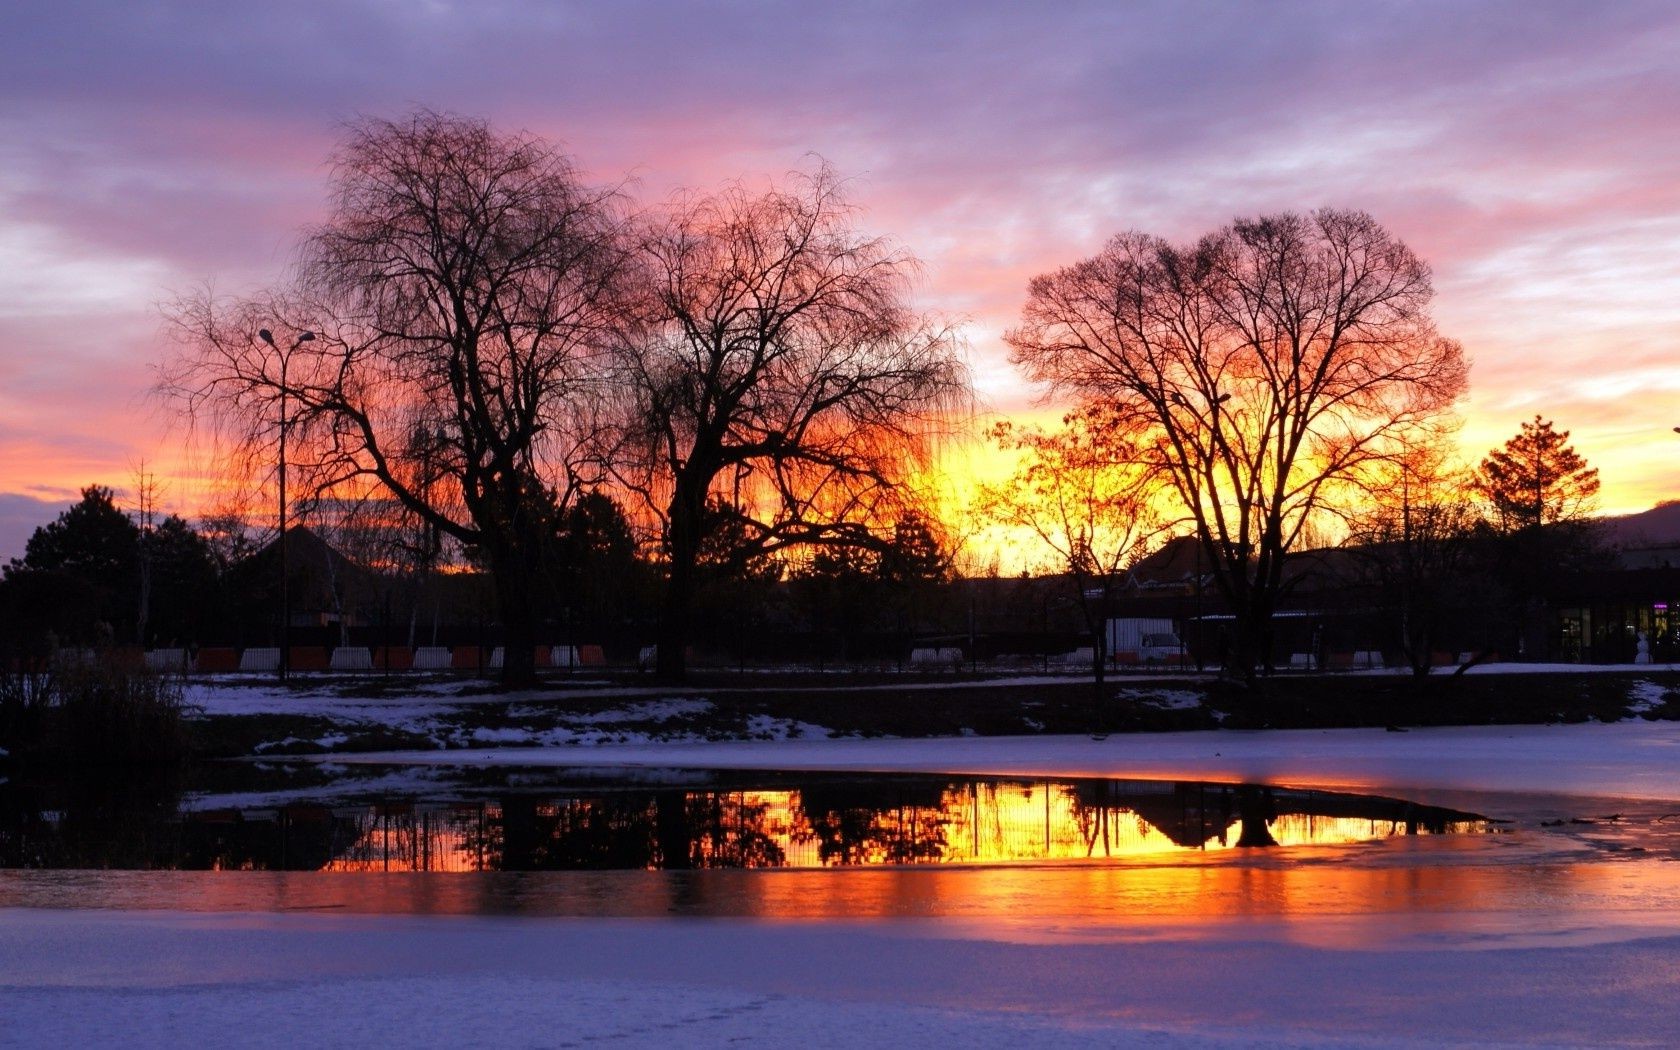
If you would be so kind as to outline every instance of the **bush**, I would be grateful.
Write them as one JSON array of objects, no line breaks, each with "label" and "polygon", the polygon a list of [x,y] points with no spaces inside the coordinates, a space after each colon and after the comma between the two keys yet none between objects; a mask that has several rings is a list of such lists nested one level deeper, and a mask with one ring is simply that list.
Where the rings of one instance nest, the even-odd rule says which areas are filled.
[{"label": "bush", "polygon": [[0,725],[11,742],[4,745],[22,759],[40,758],[73,763],[170,763],[186,758],[188,745],[180,680],[151,670],[123,653],[84,653],[55,663],[51,670],[9,671],[0,682]]},{"label": "bush", "polygon": [[23,753],[38,745],[44,736],[48,710],[54,693],[54,676],[43,667],[30,668],[20,663],[16,666],[0,669],[0,752]]}]

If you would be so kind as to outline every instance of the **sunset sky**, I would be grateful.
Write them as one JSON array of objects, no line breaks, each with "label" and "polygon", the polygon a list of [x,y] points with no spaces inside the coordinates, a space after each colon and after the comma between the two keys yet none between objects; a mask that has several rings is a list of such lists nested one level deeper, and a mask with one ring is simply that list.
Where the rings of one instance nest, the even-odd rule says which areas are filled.
[{"label": "sunset sky", "polygon": [[1680,491],[1680,240],[1680,4],[1566,3],[967,4],[294,2],[280,5],[25,2],[7,5],[0,60],[0,558],[20,553],[25,537],[93,481],[127,489],[142,461],[164,475],[164,506],[192,512],[197,488],[179,476],[181,432],[148,397],[153,368],[167,353],[156,304],[207,282],[234,293],[277,279],[301,225],[323,216],[324,161],[347,117],[400,114],[416,105],[473,115],[559,140],[596,181],[633,177],[636,197],[654,204],[675,188],[785,172],[816,152],[850,176],[868,228],[894,237],[925,261],[921,304],[964,319],[979,388],[995,410],[1013,414],[1035,398],[1008,365],[1000,334],[1015,321],[1030,276],[1083,257],[1128,227],[1188,239],[1242,214],[1330,205],[1367,209],[1435,267],[1435,319],[1474,360],[1461,444],[1475,459],[1537,412],[1554,419],[1602,474],[1605,511],[1638,511]]}]

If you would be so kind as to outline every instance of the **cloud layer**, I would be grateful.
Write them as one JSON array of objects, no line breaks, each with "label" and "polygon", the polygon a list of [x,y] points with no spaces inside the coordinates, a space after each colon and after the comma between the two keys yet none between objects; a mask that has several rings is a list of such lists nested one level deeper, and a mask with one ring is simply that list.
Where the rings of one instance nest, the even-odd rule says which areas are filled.
[{"label": "cloud layer", "polygon": [[900,240],[926,262],[925,303],[967,318],[982,389],[1005,410],[1031,399],[1000,348],[1030,276],[1081,257],[1124,228],[1188,239],[1239,214],[1331,204],[1369,209],[1435,265],[1441,328],[1464,341],[1475,361],[1464,443],[1475,452],[1499,442],[1535,411],[1555,418],[1604,473],[1606,507],[1634,509],[1675,492],[1680,348],[1680,14],[1671,3],[1069,4],[1042,11],[1017,4],[680,4],[369,2],[293,3],[258,12],[227,4],[24,4],[0,39],[0,309],[0,491],[68,499],[91,480],[121,485],[140,460],[169,464],[175,442],[144,395],[162,345],[155,304],[209,279],[231,290],[271,281],[284,266],[296,228],[320,215],[324,166],[341,120],[421,105],[479,115],[559,139],[600,180],[634,176],[639,197],[655,202],[676,187],[783,172],[814,151],[851,175],[871,226]]}]

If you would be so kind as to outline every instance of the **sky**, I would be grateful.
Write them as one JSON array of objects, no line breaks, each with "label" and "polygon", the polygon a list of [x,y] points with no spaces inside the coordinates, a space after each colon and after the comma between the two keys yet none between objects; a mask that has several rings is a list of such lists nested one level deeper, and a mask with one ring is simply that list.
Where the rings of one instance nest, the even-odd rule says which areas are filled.
[{"label": "sky", "polygon": [[10,4],[0,44],[0,559],[95,481],[131,492],[140,469],[160,475],[162,506],[192,514],[203,497],[181,424],[148,393],[169,350],[158,305],[208,284],[225,293],[253,291],[282,277],[300,227],[325,216],[325,161],[348,119],[400,115],[418,106],[476,116],[557,140],[596,182],[632,179],[631,192],[650,205],[678,190],[808,168],[815,153],[849,177],[867,229],[891,236],[924,262],[920,304],[962,320],[979,391],[999,413],[1027,412],[1037,396],[1009,366],[1001,334],[1016,321],[1030,277],[1084,258],[1124,229],[1189,240],[1239,216],[1331,206],[1367,209],[1434,267],[1438,327],[1463,343],[1473,363],[1460,440],[1472,462],[1541,412],[1602,472],[1604,511],[1636,511],[1680,494],[1680,211],[1680,5],[1657,3],[830,3],[292,2],[288,4],[25,2]]}]

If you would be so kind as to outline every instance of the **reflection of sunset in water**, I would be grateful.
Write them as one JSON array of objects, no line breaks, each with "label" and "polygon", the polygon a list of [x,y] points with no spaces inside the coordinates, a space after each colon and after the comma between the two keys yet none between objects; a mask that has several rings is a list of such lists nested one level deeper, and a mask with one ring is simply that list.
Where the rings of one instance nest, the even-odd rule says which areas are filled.
[{"label": "reflection of sunset in water", "polygon": [[1400,921],[1407,936],[1419,938],[1527,934],[1554,944],[1589,935],[1582,930],[1650,932],[1680,924],[1680,872],[1674,864],[1648,860],[1508,864],[1475,847],[1471,857],[1429,857],[1429,840],[1414,839],[1393,865],[1276,863],[1281,855],[1232,854],[1104,864],[909,867],[771,870],[492,872],[470,875],[337,872],[0,871],[0,907],[68,907],[250,912],[297,912],[584,917],[714,917],[778,921],[946,919],[953,936],[1026,941],[1138,940],[1252,922],[1273,935],[1351,948],[1392,943]]},{"label": "reflection of sunset in water", "polygon": [[[480,786],[475,797],[435,800],[310,803],[181,812],[176,801],[127,809],[103,796],[49,800],[12,785],[0,786],[0,867],[56,870],[0,870],[0,907],[104,907],[206,911],[297,911],[629,917],[682,915],[788,921],[897,918],[950,920],[957,935],[1017,940],[1145,939],[1222,923],[1257,923],[1275,936],[1352,946],[1375,942],[1401,915],[1408,935],[1572,937],[1579,916],[1597,912],[1596,928],[1647,929],[1680,923],[1680,866],[1657,858],[1679,854],[1665,824],[1641,816],[1497,834],[1438,834],[1493,830],[1489,822],[1470,814],[1373,796],[1213,783],[743,773],[653,777],[651,782],[560,777],[547,786]],[[1292,849],[1243,848],[1242,843],[1272,843]]]},{"label": "reflection of sunset in water", "polygon": [[1387,800],[1219,785],[1100,781],[1049,783],[975,781],[963,784],[823,784],[800,789],[621,793],[559,801],[513,798],[475,804],[342,807],[330,813],[342,843],[321,866],[331,871],[454,871],[577,868],[792,868],[897,864],[972,864],[1119,859],[1226,850],[1255,845],[1338,845],[1434,831],[1484,831],[1484,821]]}]

